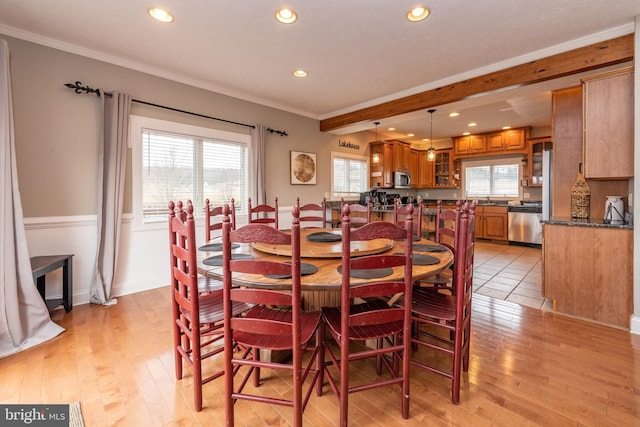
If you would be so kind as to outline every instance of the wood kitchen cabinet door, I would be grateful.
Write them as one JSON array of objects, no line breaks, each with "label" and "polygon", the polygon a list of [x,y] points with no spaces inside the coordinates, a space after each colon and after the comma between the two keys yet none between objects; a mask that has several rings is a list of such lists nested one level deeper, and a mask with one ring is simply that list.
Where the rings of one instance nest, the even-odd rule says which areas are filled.
[{"label": "wood kitchen cabinet door", "polygon": [[419,151],[418,170],[418,188],[430,188],[434,187],[434,161],[428,160],[428,151]]},{"label": "wood kitchen cabinet door", "polygon": [[507,207],[499,206],[476,206],[476,237],[494,240],[505,241],[508,239],[508,218]]},{"label": "wood kitchen cabinet door", "polygon": [[605,179],[622,179],[634,176],[634,148],[633,144],[634,130],[634,102],[633,67],[627,67],[590,77],[583,79],[584,151],[584,178]]}]

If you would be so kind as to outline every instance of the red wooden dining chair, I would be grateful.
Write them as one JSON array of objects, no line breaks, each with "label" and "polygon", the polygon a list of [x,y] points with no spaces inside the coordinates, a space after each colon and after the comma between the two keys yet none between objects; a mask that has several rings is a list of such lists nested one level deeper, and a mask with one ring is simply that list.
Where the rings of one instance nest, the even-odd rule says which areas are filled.
[{"label": "red wooden dining chair", "polygon": [[[462,371],[468,371],[471,317],[475,221],[475,212],[466,205],[462,206],[457,236],[453,284],[455,291],[453,295],[436,292],[420,286],[414,286],[412,306],[412,320],[415,326],[412,343],[419,347],[424,347],[446,353],[452,357],[451,370],[445,370],[427,363],[436,359],[431,355],[418,357],[418,351],[411,361],[412,365],[447,377],[452,380],[452,388],[451,397],[454,404],[459,403],[461,377]],[[438,331],[444,331],[438,335]]]},{"label": "red wooden dining chair", "polygon": [[[169,204],[169,238],[174,348],[176,379],[181,381],[183,373],[183,364],[187,364],[193,371],[194,403],[196,411],[202,410],[202,385],[223,375],[224,371],[218,370],[205,375],[202,371],[202,361],[223,351],[223,317],[222,282],[197,274],[196,234],[192,203],[188,200],[185,212],[182,201],[175,204],[172,200]],[[250,308],[247,304],[233,304],[232,315],[238,315]]]},{"label": "red wooden dining chair", "polygon": [[[349,204],[351,214],[356,213],[360,213],[360,215],[352,216],[350,217],[351,225],[354,226],[359,226],[371,222],[371,204],[370,197],[366,197],[366,205],[362,205],[357,203]],[[341,212],[345,204],[344,199],[341,199]]]},{"label": "red wooden dining chair", "polygon": [[[214,206],[216,207],[210,205],[209,199],[205,199],[205,241],[211,241],[211,232],[217,230],[222,230],[222,214],[223,206]],[[231,214],[231,225],[232,229],[236,229],[236,225],[235,208],[234,199],[232,198],[230,202]]]},{"label": "red wooden dining chair", "polygon": [[[321,349],[320,360],[324,361],[325,351],[328,356],[317,387],[317,394],[321,396],[324,377],[340,401],[340,426],[346,426],[348,422],[348,395],[352,393],[395,384],[400,386],[402,417],[407,419],[409,415],[409,382],[411,325],[410,318],[410,305],[402,307],[389,306],[387,299],[401,292],[408,301],[411,301],[412,275],[412,212],[410,208],[403,228],[389,222],[373,222],[351,230],[350,221],[350,207],[345,205],[342,212],[342,272],[341,301],[339,307],[322,307],[323,322],[319,334],[324,337],[325,325],[338,347],[337,351],[327,338]],[[385,254],[356,257],[351,255],[351,242],[378,238],[403,239],[405,247],[404,254]],[[364,383],[350,384],[349,362],[375,357],[378,376]],[[352,275],[372,278],[370,274],[381,273],[391,268],[403,268],[403,281],[388,281],[380,276],[365,284],[352,284],[351,279]],[[363,343],[368,340],[376,341],[376,348],[349,346],[354,342]],[[382,366],[387,367],[388,375],[383,374]]]},{"label": "red wooden dining chair", "polygon": [[316,223],[320,223],[320,225],[310,225],[310,227],[319,228],[326,228],[326,198],[323,198],[321,204],[310,203],[308,204],[300,205],[300,199],[301,198],[297,197],[297,205],[299,206],[300,214],[300,218],[301,227],[305,227],[304,223],[308,223],[311,222]]},{"label": "red wooden dining chair", "polygon": [[278,199],[276,196],[275,200],[275,204],[273,206],[266,204],[260,204],[256,206],[252,206],[252,201],[250,197],[248,200],[248,223],[273,224],[273,227],[277,229],[279,228],[278,221]]},{"label": "red wooden dining chair", "polygon": [[[461,202],[459,199],[456,203],[456,208],[451,210],[442,210],[442,201],[438,199],[436,210],[435,233],[435,242],[447,247],[454,255],[454,260],[456,257],[455,246],[458,236]],[[421,281],[420,283],[431,285],[435,291],[442,289],[446,289],[453,293],[453,265],[448,269],[443,271]]]},{"label": "red wooden dining chair", "polygon": [[419,240],[422,236],[423,205],[420,201],[417,205],[417,209],[410,204],[404,206],[400,206],[399,199],[394,200],[394,223],[400,227],[404,227],[404,217],[410,212],[415,213],[416,222],[415,220],[414,222],[413,232],[414,236],[414,240]]},{"label": "red wooden dining chair", "polygon": [[[310,342],[319,325],[320,312],[302,312],[299,208],[295,205],[293,211],[291,233],[287,234],[265,224],[248,224],[236,230],[230,230],[229,207],[225,206],[225,217],[223,221],[223,263],[225,338],[225,410],[227,426],[234,426],[234,402],[239,399],[293,407],[295,426],[302,426],[302,415],[319,374],[315,368],[321,342],[318,336],[314,346]],[[291,373],[292,393],[290,400],[283,398],[282,394],[268,396],[263,393],[253,393],[243,390],[253,372],[254,386],[258,388],[261,368],[281,369]],[[260,242],[276,245],[291,245],[291,257],[288,263],[256,259],[233,259],[230,246],[233,242],[244,244]],[[291,277],[291,291],[232,287],[233,274],[245,273]],[[260,360],[260,350],[286,350],[292,352],[292,361],[274,362]],[[255,304],[243,317],[233,317],[229,308],[233,302]],[[235,355],[234,348],[236,343],[247,350]],[[307,390],[303,391],[303,385],[311,372],[311,381]],[[234,381],[233,369],[247,367],[238,371],[239,381]],[[312,351],[311,356],[303,361],[304,351]]]}]

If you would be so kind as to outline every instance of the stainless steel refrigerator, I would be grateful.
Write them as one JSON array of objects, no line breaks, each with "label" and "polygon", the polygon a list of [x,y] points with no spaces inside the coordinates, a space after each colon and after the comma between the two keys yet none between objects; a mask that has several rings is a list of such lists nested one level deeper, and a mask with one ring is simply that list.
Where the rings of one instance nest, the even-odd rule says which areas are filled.
[{"label": "stainless steel refrigerator", "polygon": [[543,158],[542,165],[543,169],[542,174],[542,219],[546,221],[551,219],[553,215],[552,212],[552,184],[553,180],[552,171],[552,160],[553,162],[552,150],[544,150],[542,160]]}]

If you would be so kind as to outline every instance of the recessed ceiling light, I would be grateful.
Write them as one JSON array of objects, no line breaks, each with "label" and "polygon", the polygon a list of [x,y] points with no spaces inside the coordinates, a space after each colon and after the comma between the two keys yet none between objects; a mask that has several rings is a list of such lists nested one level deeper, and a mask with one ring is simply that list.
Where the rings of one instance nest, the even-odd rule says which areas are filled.
[{"label": "recessed ceiling light", "polygon": [[304,70],[300,69],[293,71],[293,75],[296,77],[302,78],[308,76],[308,72]]},{"label": "recessed ceiling light", "polygon": [[412,133],[410,133],[406,135],[408,136],[406,137],[411,137],[416,136]]},{"label": "recessed ceiling light", "polygon": [[165,23],[169,23],[174,21],[174,17],[168,10],[158,7],[151,7],[146,10],[150,16],[156,20]]},{"label": "recessed ceiling light", "polygon": [[291,9],[286,8],[282,8],[277,11],[275,16],[278,21],[282,23],[289,24],[294,23],[297,19],[297,14]]},{"label": "recessed ceiling light", "polygon": [[511,129],[511,126],[503,126],[502,129],[505,130]]},{"label": "recessed ceiling light", "polygon": [[477,126],[477,123],[473,122],[472,122],[468,124],[469,127],[473,127]]},{"label": "recessed ceiling light", "polygon": [[424,142],[429,142],[429,138],[425,138],[421,140]]},{"label": "recessed ceiling light", "polygon": [[449,114],[449,117],[456,117],[460,115],[460,113],[458,112],[453,112]]},{"label": "recessed ceiling light", "polygon": [[389,126],[388,131],[394,131],[397,129],[394,127],[390,127]]},{"label": "recessed ceiling light", "polygon": [[422,6],[419,6],[412,9],[408,12],[407,13],[407,19],[412,22],[416,22],[421,21],[425,19],[429,16],[430,12],[431,11],[427,8]]},{"label": "recessed ceiling light", "polygon": [[465,136],[470,135],[470,132],[464,132],[463,135]]}]

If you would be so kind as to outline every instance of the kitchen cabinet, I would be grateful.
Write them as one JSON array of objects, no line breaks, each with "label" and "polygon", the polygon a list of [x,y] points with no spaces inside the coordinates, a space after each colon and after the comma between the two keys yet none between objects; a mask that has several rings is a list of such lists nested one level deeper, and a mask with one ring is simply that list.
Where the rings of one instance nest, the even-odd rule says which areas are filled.
[{"label": "kitchen cabinet", "polygon": [[410,149],[409,160],[409,168],[411,179],[411,188],[421,188],[419,185],[419,154],[418,150]]},{"label": "kitchen cabinet", "polygon": [[541,187],[542,185],[543,174],[542,165],[542,154],[544,150],[550,150],[552,147],[551,137],[540,137],[540,138],[529,139],[528,169],[528,187]]},{"label": "kitchen cabinet", "polygon": [[[576,86],[552,92],[552,128],[553,156],[552,173],[553,179],[552,192],[552,217],[571,217],[571,190],[576,178],[583,155],[583,86]],[[594,218],[604,218],[605,212],[605,201],[607,195],[625,195],[629,193],[629,181],[617,179],[587,179],[588,183],[591,188],[591,209],[590,216]]]},{"label": "kitchen cabinet", "polygon": [[626,67],[613,71],[583,78],[583,110],[584,124],[583,169],[585,178],[600,179],[625,179],[634,176],[634,141],[634,106],[633,67]]},{"label": "kitchen cabinet", "polygon": [[[543,296],[552,300],[554,309],[560,312],[609,324],[628,329],[633,307],[633,230],[607,227],[554,224],[543,224]],[[584,244],[591,241],[597,244]]]},{"label": "kitchen cabinet", "polygon": [[483,206],[481,205],[476,207],[476,231],[475,236],[478,238],[482,238],[494,240],[507,241],[508,237],[508,215],[506,206]]},{"label": "kitchen cabinet", "polygon": [[434,188],[455,188],[453,176],[453,157],[451,154],[451,150],[436,150],[436,157],[434,162]]},{"label": "kitchen cabinet", "polygon": [[399,171],[410,172],[410,145],[401,141],[392,141],[393,149],[393,171]]},{"label": "kitchen cabinet", "polygon": [[486,136],[486,151],[489,152],[520,151],[526,150],[526,129],[510,129],[507,130],[489,133]]},{"label": "kitchen cabinet", "polygon": [[434,185],[434,161],[428,161],[428,151],[419,151],[418,168],[417,184],[417,188],[432,188]]},{"label": "kitchen cabinet", "polygon": [[393,148],[391,143],[383,142],[370,143],[370,180],[369,184],[370,188],[393,188]]},{"label": "kitchen cabinet", "polygon": [[477,154],[486,152],[486,138],[484,134],[479,135],[469,135],[457,137],[453,139],[454,153],[455,156],[463,156],[473,154]]}]

